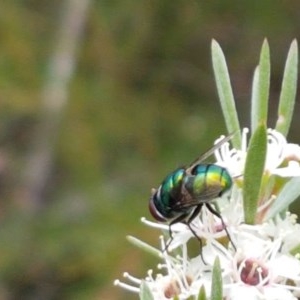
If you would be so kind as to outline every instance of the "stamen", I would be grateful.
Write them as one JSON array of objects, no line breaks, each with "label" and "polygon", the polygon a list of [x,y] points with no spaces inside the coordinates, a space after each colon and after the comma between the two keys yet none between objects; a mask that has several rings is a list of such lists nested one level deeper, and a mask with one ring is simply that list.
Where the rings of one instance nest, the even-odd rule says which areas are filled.
[{"label": "stamen", "polygon": [[141,220],[141,222],[151,227],[155,228],[168,230],[169,226],[161,223],[153,222],[148,220],[144,217],[142,217]]},{"label": "stamen", "polygon": [[139,279],[130,275],[128,272],[124,272],[123,275],[123,277],[128,279],[133,282],[137,284],[141,284],[142,281]]},{"label": "stamen", "polygon": [[140,289],[136,287],[134,287],[122,282],[119,280],[115,280],[114,283],[115,286],[118,286],[127,290],[135,293],[139,293],[140,291]]}]

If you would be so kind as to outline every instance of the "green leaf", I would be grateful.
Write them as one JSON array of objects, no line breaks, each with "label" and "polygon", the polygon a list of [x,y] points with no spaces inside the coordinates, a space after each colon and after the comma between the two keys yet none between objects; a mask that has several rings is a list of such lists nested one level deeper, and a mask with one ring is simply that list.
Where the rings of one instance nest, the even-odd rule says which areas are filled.
[{"label": "green leaf", "polygon": [[218,256],[215,260],[213,268],[212,276],[211,295],[211,300],[222,300],[223,295],[222,280],[222,273],[219,259]]},{"label": "green leaf", "polygon": [[267,132],[265,124],[260,124],[257,128],[250,140],[245,167],[244,180],[243,192],[244,204],[244,208],[245,222],[248,224],[254,224],[257,210],[258,201],[265,162],[267,145]]},{"label": "green leaf", "polygon": [[285,67],[280,96],[278,112],[278,117],[275,129],[282,133],[282,134],[286,136],[288,132],[291,122],[294,109],[295,102],[297,89],[298,62],[298,47],[297,42],[298,41],[294,40],[291,45],[289,51],[286,62]]},{"label": "green leaf", "polygon": [[253,92],[252,96],[251,119],[251,129],[253,133],[259,124],[263,123],[267,123],[268,107],[269,94],[270,82],[270,55],[269,46],[267,40],[264,41],[261,51],[259,64],[258,69],[255,70],[253,82],[252,92]]},{"label": "green leaf", "polygon": [[161,258],[161,251],[155,248],[140,240],[132,236],[128,236],[126,237],[129,242],[141,249],[159,258]]},{"label": "green leaf", "polygon": [[265,220],[272,218],[277,214],[283,211],[300,196],[300,177],[294,177],[284,185],[284,186],[278,195],[273,204],[268,211],[264,219]]},{"label": "green leaf", "polygon": [[[227,129],[229,134],[235,132],[240,132],[240,127],[233,94],[228,70],[225,58],[221,48],[217,42],[213,39],[211,47],[212,47],[212,59],[214,74],[216,82],[217,88],[222,110],[224,117]],[[235,134],[232,139],[233,147],[240,149],[241,145],[241,134]]]},{"label": "green leaf", "polygon": [[198,296],[198,300],[207,300],[205,289],[205,287],[203,286],[201,286]]},{"label": "green leaf", "polygon": [[154,296],[153,296],[151,291],[146,281],[143,280],[140,287],[140,293],[139,295],[141,300],[154,300]]},{"label": "green leaf", "polygon": [[251,132],[253,133],[255,130],[257,126],[258,122],[258,118],[257,111],[259,110],[258,105],[259,107],[259,68],[258,65],[255,69],[253,78],[251,98]]}]

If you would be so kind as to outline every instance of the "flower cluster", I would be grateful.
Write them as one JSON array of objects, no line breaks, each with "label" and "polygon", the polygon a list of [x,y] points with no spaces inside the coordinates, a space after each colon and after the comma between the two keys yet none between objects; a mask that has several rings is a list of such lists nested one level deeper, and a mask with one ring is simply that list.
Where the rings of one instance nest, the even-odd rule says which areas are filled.
[{"label": "flower cluster", "polygon": [[[165,263],[159,265],[160,269],[165,271],[164,275],[160,273],[153,278],[153,270],[149,271],[145,283],[151,291],[154,299],[171,299],[176,296],[180,299],[197,298],[200,289],[204,286],[208,299],[210,295],[212,270],[215,259],[219,257],[222,269],[223,295],[225,299],[278,299],[296,299],[300,294],[300,266],[299,255],[297,251],[300,244],[300,225],[296,223],[296,216],[286,212],[285,216],[278,215],[274,218],[254,225],[244,224],[243,215],[243,197],[240,186],[243,179],[244,162],[247,155],[247,129],[243,129],[242,148],[238,150],[230,147],[228,142],[215,151],[216,163],[227,168],[230,173],[238,183],[234,185],[230,194],[218,199],[221,213],[236,249],[224,241],[227,237],[220,220],[204,207],[200,215],[192,221],[191,225],[197,235],[205,241],[202,252],[205,262],[200,255],[189,259],[187,246],[188,240],[194,236],[186,224],[179,223],[172,225],[173,237],[168,250],[179,249],[181,255],[174,257],[167,253],[164,239],[161,236],[161,257]],[[276,131],[269,129],[266,161],[264,174],[269,177],[273,176],[278,177],[278,181],[300,175],[300,146],[287,143],[283,135]],[[133,286],[123,283],[118,280],[114,283],[139,294],[142,281],[134,278],[125,272],[126,277],[132,282]],[[152,222],[143,218],[142,221],[149,226],[166,231],[170,230],[168,225]],[[257,210],[266,212],[266,203],[261,203]],[[270,202],[276,195],[270,192]],[[274,190],[279,191],[274,183]]]},{"label": "flower cluster", "polygon": [[[267,40],[263,45],[258,66],[254,74],[251,103],[251,138],[247,127],[241,131],[236,111],[228,71],[223,53],[219,45],[213,40],[212,45],[213,66],[220,100],[227,128],[231,135],[221,142],[224,136],[215,141],[214,153],[216,165],[226,169],[232,180],[232,188],[216,199],[210,198],[193,202],[196,208],[188,212],[194,217],[194,212],[202,211],[191,221],[171,224],[172,237],[167,238],[171,225],[153,222],[142,218],[142,222],[149,226],[163,231],[164,235],[160,237],[161,243],[159,250],[135,238],[130,237],[131,242],[157,256],[163,261],[158,266],[158,272],[155,276],[153,270],[149,270],[145,279],[138,279],[124,272],[127,283],[119,280],[114,281],[116,285],[138,294],[141,299],[165,300],[170,299],[200,299],[213,300],[217,299],[234,300],[246,299],[257,300],[292,300],[300,299],[300,226],[297,222],[297,216],[288,212],[288,206],[300,196],[300,146],[287,142],[286,137],[292,117],[295,101],[297,81],[298,48],[296,40],[291,44],[285,68],[278,110],[278,117],[275,129],[266,129],[270,71],[270,56]],[[196,236],[202,247],[196,256],[192,255],[189,246],[190,240]],[[214,209],[209,205],[215,205]]]}]

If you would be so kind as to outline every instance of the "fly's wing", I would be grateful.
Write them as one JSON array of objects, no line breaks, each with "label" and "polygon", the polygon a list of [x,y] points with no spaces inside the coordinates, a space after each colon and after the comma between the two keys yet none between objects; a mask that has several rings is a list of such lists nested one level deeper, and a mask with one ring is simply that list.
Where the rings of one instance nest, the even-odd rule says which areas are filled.
[{"label": "fly's wing", "polygon": [[173,210],[178,211],[186,210],[193,207],[197,206],[202,202],[198,200],[191,197],[187,193],[187,198],[186,196],[182,194],[180,200],[177,201],[172,207]]},{"label": "fly's wing", "polygon": [[[205,187],[198,195],[188,188],[188,185],[186,184],[182,184],[181,189],[180,197],[176,203],[171,207],[175,210],[179,210],[178,211],[190,208],[197,206],[202,203],[206,203],[211,201],[219,197],[219,195],[222,190],[222,189],[219,184],[219,180],[215,180],[215,182],[211,182],[211,184],[209,187]],[[190,180],[192,184],[192,182],[195,178],[195,176],[191,175],[192,176],[186,175],[186,183]]]},{"label": "fly's wing", "polygon": [[190,164],[186,170],[186,173],[189,174],[190,174],[190,171],[198,164],[205,160],[213,154],[216,149],[220,148],[223,144],[227,142],[232,138],[235,133],[234,131],[233,133],[232,133],[225,137],[211,148],[206,152],[203,154]]}]

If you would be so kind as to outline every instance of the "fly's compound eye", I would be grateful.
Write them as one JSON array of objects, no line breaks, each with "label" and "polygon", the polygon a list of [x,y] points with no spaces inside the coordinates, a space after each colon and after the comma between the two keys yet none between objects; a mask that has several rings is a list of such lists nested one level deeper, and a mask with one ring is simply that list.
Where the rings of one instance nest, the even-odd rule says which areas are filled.
[{"label": "fly's compound eye", "polygon": [[154,219],[161,222],[165,222],[167,221],[165,217],[161,214],[157,208],[156,203],[158,203],[157,201],[157,197],[159,197],[160,193],[159,194],[160,189],[156,190],[157,189],[152,189],[152,193],[151,197],[149,201],[149,210]]}]

